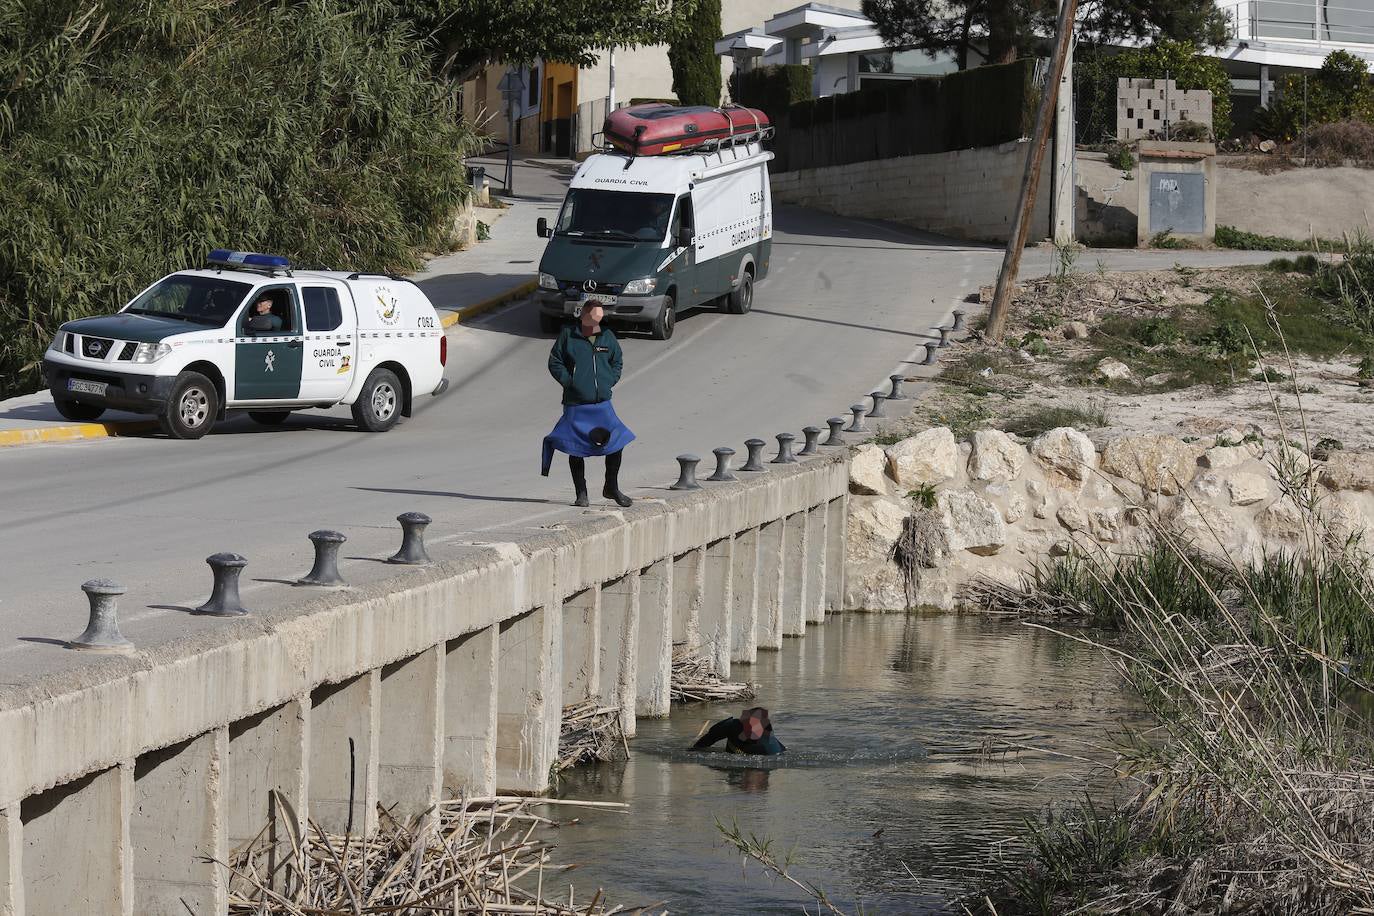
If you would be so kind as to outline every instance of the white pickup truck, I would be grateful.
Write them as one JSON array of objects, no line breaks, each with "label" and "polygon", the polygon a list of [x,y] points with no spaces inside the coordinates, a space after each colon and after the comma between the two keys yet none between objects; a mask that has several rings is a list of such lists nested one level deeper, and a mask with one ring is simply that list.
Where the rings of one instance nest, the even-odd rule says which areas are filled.
[{"label": "white pickup truck", "polygon": [[70,321],[60,327],[43,358],[43,375],[59,412],[68,419],[92,422],[108,408],[155,415],[168,436],[180,439],[201,438],[229,411],[243,410],[261,424],[278,425],[294,410],[349,405],[357,425],[368,431],[384,431],[412,412],[414,397],[445,391],[446,341],[439,317],[422,290],[404,278],[376,274],[293,270],[285,257],[217,249],[209,254],[206,269],[178,271],[157,281],[115,314]]}]

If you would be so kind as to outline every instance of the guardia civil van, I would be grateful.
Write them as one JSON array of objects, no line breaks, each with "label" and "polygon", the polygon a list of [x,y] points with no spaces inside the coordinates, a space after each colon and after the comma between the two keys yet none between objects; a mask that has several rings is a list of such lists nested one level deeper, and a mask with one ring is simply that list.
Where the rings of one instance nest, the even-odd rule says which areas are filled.
[{"label": "guardia civil van", "polygon": [[639,156],[612,150],[592,154],[577,168],[554,226],[540,218],[537,233],[549,240],[540,262],[537,299],[542,331],[552,333],[588,298],[600,300],[611,323],[646,326],[657,340],[671,337],[678,312],[697,306],[714,305],[739,315],[751,310],[755,284],[767,277],[772,237],[771,196],[767,164],[773,156],[756,141],[661,155]]},{"label": "guardia civil van", "polygon": [[[367,431],[383,432],[411,413],[415,398],[445,391],[446,341],[438,314],[422,291],[405,278],[378,274],[293,270],[287,257],[215,249],[202,269],[176,271],[148,287],[116,314],[64,322],[44,355],[42,371],[58,411],[69,420],[92,421],[109,408],[154,415],[169,437],[199,439],[231,411],[244,411],[260,424],[278,425],[294,410],[348,405],[358,426]],[[266,298],[271,307],[261,311],[255,306]]]}]

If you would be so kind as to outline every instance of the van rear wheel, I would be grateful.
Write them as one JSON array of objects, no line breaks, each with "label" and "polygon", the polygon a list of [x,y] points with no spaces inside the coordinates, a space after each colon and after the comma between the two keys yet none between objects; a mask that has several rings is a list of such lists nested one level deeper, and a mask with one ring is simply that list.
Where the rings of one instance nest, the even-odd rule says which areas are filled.
[{"label": "van rear wheel", "polygon": [[653,321],[651,327],[651,334],[654,339],[661,340],[667,340],[671,338],[675,325],[675,301],[672,295],[665,295],[662,308],[659,314]]},{"label": "van rear wheel", "polygon": [[213,426],[219,411],[218,392],[209,378],[199,372],[187,371],[181,373],[175,380],[163,414],[158,419],[164,434],[176,439],[191,440],[202,438]]},{"label": "van rear wheel", "polygon": [[751,271],[746,270],[737,288],[731,291],[728,295],[726,301],[727,310],[733,314],[744,314],[749,312],[752,306],[754,292],[753,287],[753,275]]},{"label": "van rear wheel", "polygon": [[359,427],[368,432],[385,432],[398,422],[401,412],[404,393],[399,379],[391,370],[378,367],[371,372],[364,383],[357,399],[352,406],[352,416]]}]

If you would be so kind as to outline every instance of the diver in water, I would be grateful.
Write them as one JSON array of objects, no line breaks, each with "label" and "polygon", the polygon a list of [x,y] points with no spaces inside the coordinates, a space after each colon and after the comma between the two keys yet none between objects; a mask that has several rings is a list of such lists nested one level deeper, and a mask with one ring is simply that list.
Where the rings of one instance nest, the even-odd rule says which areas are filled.
[{"label": "diver in water", "polygon": [[708,728],[704,727],[692,749],[705,749],[725,739],[728,752],[755,755],[775,755],[785,751],[786,747],[774,736],[767,708],[755,707],[744,710],[738,718],[726,718]]}]

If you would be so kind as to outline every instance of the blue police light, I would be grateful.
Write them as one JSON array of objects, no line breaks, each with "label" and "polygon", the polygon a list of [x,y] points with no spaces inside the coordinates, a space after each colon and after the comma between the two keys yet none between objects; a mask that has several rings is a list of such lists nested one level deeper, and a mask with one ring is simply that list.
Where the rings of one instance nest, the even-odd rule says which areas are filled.
[{"label": "blue police light", "polygon": [[283,256],[246,252],[240,252],[223,249],[214,249],[209,253],[207,260],[210,264],[234,267],[246,267],[264,269],[276,269],[285,270],[290,268],[289,258]]}]

